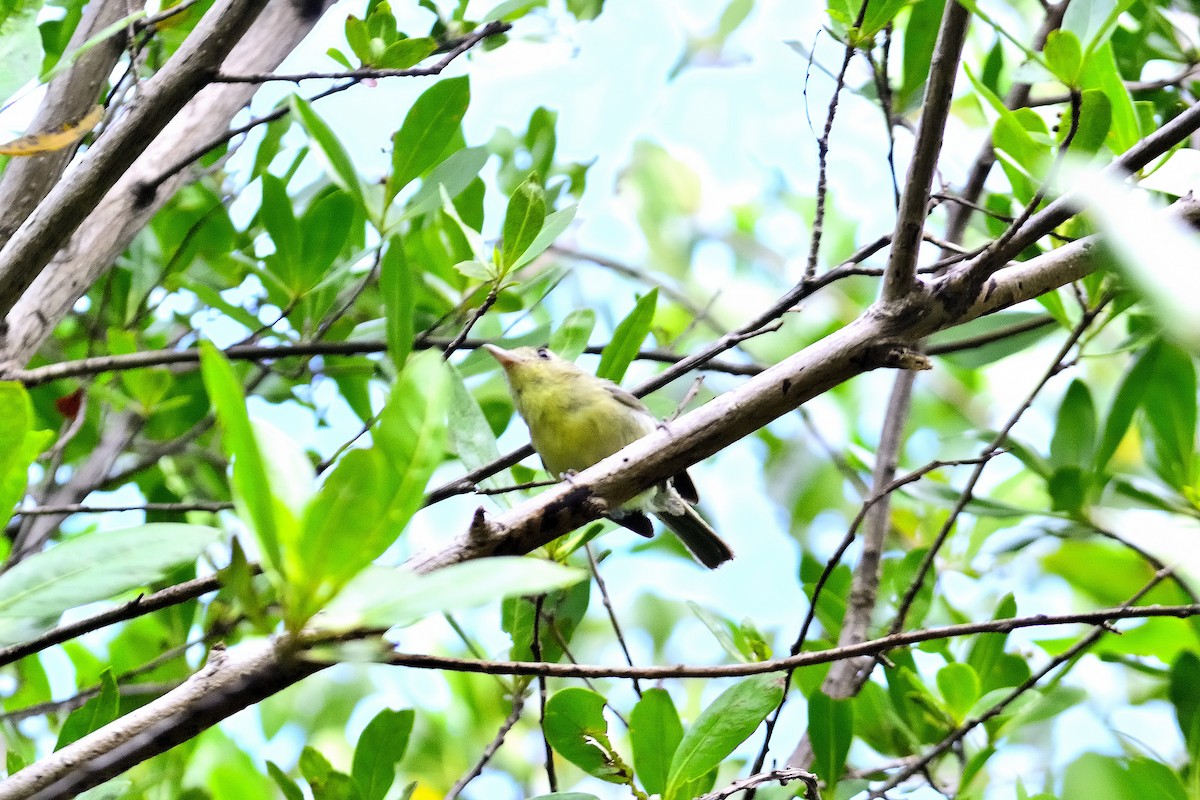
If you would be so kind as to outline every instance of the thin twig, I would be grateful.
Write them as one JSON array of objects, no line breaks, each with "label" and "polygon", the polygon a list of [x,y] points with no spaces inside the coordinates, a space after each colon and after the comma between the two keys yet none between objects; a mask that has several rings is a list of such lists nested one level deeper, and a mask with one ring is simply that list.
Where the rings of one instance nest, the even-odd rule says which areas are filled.
[{"label": "thin twig", "polygon": [[[738,677],[779,672],[864,656],[872,656],[915,644],[986,633],[1007,633],[1019,629],[1067,624],[1097,624],[1125,620],[1170,617],[1184,619],[1200,616],[1200,603],[1168,606],[1153,605],[1110,608],[1070,614],[1052,615],[1041,614],[960,624],[893,634],[854,645],[807,652],[772,660],[705,666],[679,664],[662,666],[594,665],[531,661],[484,661],[414,653],[392,652],[385,657],[385,663],[409,668],[485,674],[574,678],[601,678],[657,680]],[[313,638],[314,643],[330,639],[326,636]],[[349,634],[339,638],[354,638],[362,634]]]},{"label": "thin twig", "polygon": [[[597,561],[589,543],[585,543],[585,548],[589,561],[589,565],[614,632],[627,664],[632,667],[634,663],[631,654],[624,637],[604,581],[600,573]],[[632,684],[635,692],[640,699],[642,693],[638,679],[634,678]]]},{"label": "thin twig", "polygon": [[526,697],[518,691],[513,698],[512,710],[493,738],[469,772],[456,781],[447,794],[444,800],[455,800],[470,782],[479,776],[503,743],[509,731],[515,726],[521,715]]},{"label": "thin twig", "polygon": [[785,785],[793,781],[802,781],[805,785],[805,800],[820,800],[817,776],[806,770],[794,768],[784,768],[763,772],[759,772],[733,782],[727,786],[701,796],[696,800],[726,800],[739,792],[748,790],[764,784],[773,783]]}]

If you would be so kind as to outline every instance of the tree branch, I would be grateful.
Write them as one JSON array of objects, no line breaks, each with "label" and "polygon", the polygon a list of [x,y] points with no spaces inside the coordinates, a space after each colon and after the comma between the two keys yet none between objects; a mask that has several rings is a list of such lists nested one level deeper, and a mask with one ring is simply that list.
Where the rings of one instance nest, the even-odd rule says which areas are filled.
[{"label": "tree branch", "polygon": [[77,169],[53,188],[0,252],[0,316],[6,316],[35,278],[162,129],[204,85],[207,74],[223,60],[260,13],[268,0],[218,0],[159,73],[140,84],[137,102],[131,105],[88,150]]},{"label": "tree branch", "polygon": [[1184,619],[1200,616],[1200,605],[1188,604],[1172,606],[1126,606],[1060,615],[1037,615],[973,622],[894,634],[847,646],[807,652],[778,659],[707,666],[679,665],[656,666],[598,665],[527,661],[490,661],[398,652],[389,654],[384,662],[394,666],[493,675],[536,676],[583,679],[642,679],[647,680],[727,678],[781,672],[837,662],[845,659],[874,656],[909,645],[988,633],[1008,633],[1017,629],[1046,627],[1065,624],[1103,624],[1121,620],[1169,617]]},{"label": "tree branch", "polygon": [[893,241],[883,281],[882,300],[886,303],[899,301],[910,293],[916,281],[916,267],[925,219],[927,215],[932,182],[953,97],[953,91],[971,12],[957,2],[948,2],[945,8],[934,51],[913,155],[905,181],[900,203]]},{"label": "tree branch", "polygon": [[[257,88],[252,85],[211,86],[197,92],[190,82],[186,89],[195,96],[163,127],[127,134],[128,118],[107,132],[66,180],[46,198],[30,221],[0,254],[0,273],[25,270],[26,274],[9,276],[10,289],[30,285],[7,314],[7,330],[0,353],[0,364],[23,366],[80,298],[186,180],[178,175],[148,197],[141,187],[160,172],[162,165],[227,128],[230,119],[243,108]],[[253,26],[224,61],[227,68],[271,67],[279,63],[309,31],[329,0],[308,4],[282,0],[269,0]],[[48,219],[62,215],[58,199],[71,192],[70,207],[80,206],[74,189],[87,173],[111,169],[111,160],[126,160],[137,152],[106,156],[102,163],[95,154],[102,147],[111,150],[131,135],[144,151],[116,181],[113,176],[87,178],[88,186],[108,189],[107,195],[93,197],[63,229],[35,235],[32,223],[43,229]],[[224,6],[214,7],[186,41],[205,37]],[[191,81],[204,79],[188,66],[185,77]],[[232,35],[235,21],[231,19],[218,23]],[[145,94],[138,105],[155,106]],[[159,134],[148,147],[140,140]],[[176,71],[169,63],[158,76]],[[46,260],[55,253],[54,260],[43,270]],[[250,0],[224,0],[243,4]],[[11,306],[11,298],[0,307]]]},{"label": "tree branch", "polygon": [[[49,131],[81,118],[95,105],[101,88],[120,58],[125,46],[125,35],[114,35],[90,48],[78,56],[73,66],[50,82],[38,111],[28,127],[32,131]],[[0,197],[4,197],[4,206],[0,213],[0,249],[4,246],[59,178],[74,153],[74,148],[65,148],[37,156],[12,159],[6,166],[0,179]],[[83,15],[65,50],[68,55],[94,36],[132,11],[127,0],[98,0],[84,5]]]}]

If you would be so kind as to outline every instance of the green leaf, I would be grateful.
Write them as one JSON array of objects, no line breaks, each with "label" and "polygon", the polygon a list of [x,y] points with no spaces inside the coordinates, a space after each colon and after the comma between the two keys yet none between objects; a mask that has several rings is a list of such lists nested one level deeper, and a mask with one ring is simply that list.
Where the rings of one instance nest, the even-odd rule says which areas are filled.
[{"label": "green leaf", "polygon": [[585,308],[572,311],[567,315],[557,329],[551,334],[548,344],[549,348],[565,360],[573,361],[586,350],[587,343],[596,324],[596,316],[594,310]]},{"label": "green leaf", "polygon": [[268,760],[266,764],[268,775],[276,784],[286,800],[304,800],[304,796],[302,791],[295,781],[291,780],[287,775],[275,762]]},{"label": "green leaf", "polygon": [[726,690],[702,712],[680,743],[671,762],[664,798],[668,800],[680,800],[679,792],[688,782],[698,779],[720,764],[734,749],[749,737],[782,699],[782,680],[779,676],[759,675],[740,681]]},{"label": "green leaf", "polygon": [[1052,30],[1047,37],[1043,50],[1048,66],[1057,78],[1069,87],[1076,87],[1083,62],[1083,53],[1080,41],[1076,34],[1069,30]]},{"label": "green leaf", "polygon": [[202,377],[218,421],[225,433],[225,448],[233,458],[233,478],[234,500],[241,518],[255,534],[268,571],[282,578],[282,562],[272,496],[265,465],[250,423],[241,384],[232,368],[221,353],[208,340],[200,343]]},{"label": "green leaf", "polygon": [[315,203],[305,213],[301,223],[301,257],[299,265],[303,280],[300,287],[301,292],[308,291],[323,278],[338,257],[349,238],[355,214],[354,202],[344,192],[333,192]]},{"label": "green leaf", "polygon": [[629,733],[633,750],[633,760],[636,773],[646,791],[650,794],[660,794],[665,790],[670,764],[677,747],[683,736],[683,729],[674,705],[668,692],[660,688],[653,688],[645,691],[631,712],[629,719]]},{"label": "green leaf", "polygon": [[360,207],[366,208],[364,191],[357,171],[348,153],[326,122],[315,112],[307,101],[297,95],[291,95],[290,104],[293,114],[316,143],[332,171],[331,178],[344,190],[350,193]]},{"label": "green leaf", "polygon": [[34,414],[27,390],[20,383],[0,381],[0,522],[6,524],[11,518],[15,507],[25,495],[30,467],[47,445],[54,434],[50,431],[35,431],[31,429],[34,421]]},{"label": "green leaf", "polygon": [[370,567],[348,585],[314,622],[325,629],[340,630],[361,626],[381,627],[409,624],[431,614],[475,607],[507,597],[539,594],[575,584],[586,578],[587,572],[540,559],[524,557],[493,557],[452,565],[424,575],[417,575],[401,568]]},{"label": "green leaf", "polygon": [[529,597],[516,597],[505,600],[501,607],[501,627],[511,637],[510,659],[518,661],[534,660],[533,641],[535,610],[540,605],[542,618],[537,627],[539,644],[539,660],[555,662],[562,658],[564,645],[569,645],[576,630],[586,613],[590,599],[591,581],[580,581],[567,588],[544,593],[539,604]]},{"label": "green leaf", "polygon": [[956,722],[961,723],[981,694],[980,678],[969,664],[958,662],[953,662],[942,667],[937,674],[937,685],[947,708]]},{"label": "green leaf", "polygon": [[350,450],[337,464],[304,515],[300,536],[294,547],[286,549],[289,579],[295,598],[294,623],[298,625],[305,621],[378,555],[374,550],[363,550],[357,537],[346,535],[346,519],[358,519],[365,532],[374,532],[385,517],[385,484],[388,468],[384,457],[375,450]]},{"label": "green leaf", "polygon": [[428,213],[441,207],[443,203],[443,189],[450,198],[455,197],[469,186],[475,179],[490,156],[488,149],[483,146],[459,150],[448,157],[430,172],[423,181],[421,186],[409,200],[400,221]]},{"label": "green leaf", "polygon": [[0,576],[0,643],[7,645],[22,641],[33,633],[46,628],[64,611],[88,603],[104,600],[161,579],[180,566],[194,561],[208,548],[222,539],[225,534],[213,528],[177,523],[156,523],[119,530],[99,531],[75,536],[49,549],[29,556]]},{"label": "green leaf", "polygon": [[0,23],[0,63],[5,66],[0,72],[0,103],[7,100],[15,92],[37,77],[40,70],[43,52],[42,43],[38,28],[38,13],[42,3],[17,3],[3,5],[7,15]]},{"label": "green leaf", "polygon": [[396,767],[404,756],[412,730],[414,719],[414,711],[410,709],[398,710],[384,709],[365,728],[358,741],[353,757],[352,774],[362,800],[384,800],[395,778]]},{"label": "green leaf", "polygon": [[552,245],[557,238],[568,227],[575,216],[578,207],[574,205],[554,212],[545,217],[544,222],[536,236],[526,249],[522,252],[513,265],[511,269],[517,269],[532,261]]},{"label": "green leaf", "polygon": [[808,731],[814,755],[813,770],[823,780],[831,796],[841,777],[854,731],[853,705],[850,699],[836,700],[830,698],[822,692],[816,690],[808,698]]},{"label": "green leaf", "polygon": [[108,724],[116,720],[119,715],[120,697],[118,688],[111,668],[106,668],[101,672],[99,693],[69,715],[59,732],[59,736],[54,749],[57,751]]},{"label": "green leaf", "polygon": [[499,265],[504,272],[511,270],[519,259],[531,245],[541,230],[546,219],[545,193],[537,176],[533,175],[520,184],[514,191],[509,200],[502,233],[502,249],[499,260]]},{"label": "green leaf", "polygon": [[28,464],[21,465],[20,450],[33,424],[33,412],[28,393],[22,383],[11,381],[0,381],[0,476],[5,475],[17,466],[23,470],[28,469]]},{"label": "green leaf", "polygon": [[1194,362],[1189,355],[1179,348],[1164,342],[1156,362],[1150,385],[1151,389],[1143,396],[1142,405],[1151,436],[1157,462],[1156,469],[1171,486],[1181,490],[1194,483],[1196,426],[1197,422],[1197,379]]},{"label": "green leaf", "polygon": [[391,397],[380,414],[380,423],[374,435],[375,445],[385,457],[390,467],[389,484],[391,491],[386,524],[377,527],[379,536],[360,539],[359,546],[374,553],[371,558],[377,557],[393,541],[422,503],[424,490],[434,470],[443,460],[446,440],[446,409],[450,388],[448,369],[436,351],[425,351],[409,359],[393,388]]},{"label": "green leaf", "polygon": [[[966,661],[978,676],[982,686],[981,691],[989,691],[998,687],[993,681],[993,675],[998,672],[997,666],[1006,646],[1008,633],[984,633],[977,635],[970,645]],[[1016,603],[1013,594],[1009,593],[1002,598],[992,619],[996,620],[1013,618],[1016,613]]]},{"label": "green leaf", "polygon": [[400,128],[393,137],[392,168],[386,187],[385,206],[390,204],[397,194],[412,181],[434,165],[443,153],[460,125],[470,102],[469,78],[463,76],[440,81],[424,92],[413,104]]},{"label": "green leaf", "polygon": [[379,283],[385,310],[388,353],[396,370],[402,370],[411,351],[414,337],[415,277],[408,263],[400,236],[392,236],[389,240],[387,249],[381,259]]},{"label": "green leaf", "polygon": [[262,195],[259,216],[275,247],[275,257],[268,260],[268,265],[284,285],[296,295],[300,292],[298,273],[302,259],[302,249],[300,227],[294,216],[291,201],[282,182],[273,175],[265,174],[261,176]]},{"label": "green leaf", "polygon": [[591,776],[613,783],[628,783],[632,780],[608,739],[607,723],[603,715],[606,698],[590,690],[578,686],[557,691],[546,703],[543,724],[545,739],[556,752]]},{"label": "green leaf", "polygon": [[1108,42],[1121,14],[1133,5],[1134,0],[1085,0],[1077,4],[1073,3],[1068,6],[1062,20],[1062,30],[1075,36],[1089,54],[1100,45]]},{"label": "green leaf", "polygon": [[1119,71],[1111,43],[1106,42],[1088,56],[1079,82],[1083,89],[1093,89],[1103,92],[1111,104],[1111,130],[1108,140],[1110,148],[1117,154],[1123,153],[1139,141],[1141,137],[1141,128],[1133,101]]},{"label": "green leaf", "polygon": [[[1104,143],[1111,129],[1112,121],[1112,105],[1107,95],[1097,89],[1088,89],[1081,92],[1079,115],[1079,123],[1068,148],[1072,154],[1083,155],[1095,155]],[[1058,127],[1056,139],[1061,146],[1071,128],[1071,118],[1074,112],[1073,107],[1068,107]]]},{"label": "green leaf", "polygon": [[635,359],[649,332],[655,313],[658,291],[656,287],[639,299],[630,313],[616,328],[611,341],[604,348],[597,371],[598,376],[619,384],[631,362]]},{"label": "green leaf", "polygon": [[1200,695],[1195,688],[1200,685],[1200,658],[1193,652],[1184,650],[1179,655],[1171,666],[1169,681],[1168,696],[1174,706],[1178,723],[1191,752],[1196,752],[1200,747]]},{"label": "green leaf", "polygon": [[[500,459],[500,454],[495,434],[474,395],[469,391],[457,369],[450,366],[451,397],[448,407],[448,428],[451,447],[467,470],[472,471]],[[479,486],[486,488],[500,488],[508,482],[503,478],[510,473],[505,470],[480,482]],[[508,494],[500,494],[495,497],[505,507],[511,507],[511,499]]]},{"label": "green leaf", "polygon": [[902,80],[898,95],[904,107],[918,99],[928,76],[937,33],[945,4],[945,0],[917,0],[912,4],[909,20],[903,32]]},{"label": "green leaf", "polygon": [[1093,462],[1097,429],[1096,412],[1089,389],[1083,381],[1075,378],[1068,388],[1060,405],[1050,446],[1049,462],[1052,467],[1072,466],[1085,467]]},{"label": "green leaf", "polygon": [[435,51],[437,47],[437,43],[433,38],[424,37],[403,39],[388,46],[376,65],[383,69],[407,69],[417,64]]},{"label": "green leaf", "polygon": [[1108,413],[1102,437],[1096,453],[1095,465],[1096,471],[1104,471],[1122,441],[1147,390],[1156,368],[1156,363],[1163,346],[1160,340],[1156,340],[1134,359],[1119,385]]}]

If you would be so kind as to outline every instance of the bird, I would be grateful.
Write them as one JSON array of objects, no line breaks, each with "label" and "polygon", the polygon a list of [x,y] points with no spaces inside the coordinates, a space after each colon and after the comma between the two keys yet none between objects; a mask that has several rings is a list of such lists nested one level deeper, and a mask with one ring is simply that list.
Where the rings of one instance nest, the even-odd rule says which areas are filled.
[{"label": "bird", "polygon": [[[502,366],[515,407],[529,429],[532,444],[550,475],[562,478],[583,470],[655,430],[660,423],[639,399],[612,382],[589,373],[545,347],[522,347],[509,350],[490,343],[483,346]],[[653,526],[645,512],[653,513],[674,533],[700,562],[712,570],[735,557],[733,552],[691,505],[699,500],[694,484],[685,470],[607,515],[615,522],[643,536],[652,536]]]}]

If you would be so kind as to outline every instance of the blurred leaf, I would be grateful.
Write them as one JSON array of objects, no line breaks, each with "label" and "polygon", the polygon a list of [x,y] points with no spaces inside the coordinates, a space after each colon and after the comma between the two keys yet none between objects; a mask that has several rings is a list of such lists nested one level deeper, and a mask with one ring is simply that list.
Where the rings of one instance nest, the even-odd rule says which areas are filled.
[{"label": "blurred leaf", "polygon": [[402,568],[371,567],[361,573],[339,594],[314,623],[328,630],[346,630],[356,627],[387,627],[412,623],[431,614],[475,607],[507,597],[539,594],[574,584],[586,578],[586,572],[544,560],[528,557],[491,557],[448,566],[424,575],[414,574]]},{"label": "blurred leaf", "polygon": [[629,365],[636,357],[649,333],[656,307],[658,292],[656,287],[637,300],[633,310],[615,329],[612,339],[603,350],[597,371],[597,375],[619,384]]},{"label": "blurred leaf", "polygon": [[182,564],[194,561],[209,547],[224,538],[223,532],[213,528],[177,523],[154,523],[125,529],[93,532],[74,536],[49,549],[28,556],[0,576],[0,642],[5,645],[17,643],[51,626],[62,612],[81,605],[110,598],[160,579]]},{"label": "blurred leaf", "polygon": [[947,708],[956,722],[962,723],[980,695],[981,689],[980,678],[968,663],[954,662],[944,666],[938,671],[936,679],[938,687]]},{"label": "blurred leaf", "polygon": [[645,690],[631,712],[629,719],[629,733],[633,751],[633,760],[637,776],[648,794],[662,794],[665,789],[670,765],[677,747],[683,736],[683,729],[674,705],[668,692],[660,687]]},{"label": "blurred leaf", "polygon": [[451,198],[456,196],[470,185],[482,169],[490,155],[486,147],[473,147],[456,151],[437,166],[432,169],[419,188],[408,202],[401,219],[408,219],[428,213],[442,206],[442,190]]},{"label": "blurred leaf", "polygon": [[331,177],[344,191],[349,192],[360,207],[366,208],[364,190],[359,177],[358,171],[346,150],[327,123],[315,112],[307,101],[297,95],[292,95],[290,102],[293,114],[316,143],[332,171]]},{"label": "blurred leaf", "polygon": [[275,762],[268,760],[266,764],[268,774],[278,787],[286,800],[304,800],[304,796],[302,791],[298,785],[286,775],[286,774]]},{"label": "blurred leaf", "polygon": [[902,79],[898,95],[905,106],[919,98],[919,93],[927,79],[939,25],[944,10],[945,0],[917,0],[911,6],[911,11],[903,34]]},{"label": "blurred leaf", "polygon": [[1087,204],[1091,216],[1106,235],[1106,241],[1118,257],[1118,265],[1155,311],[1157,318],[1171,336],[1193,352],[1200,352],[1200,316],[1195,313],[1193,298],[1200,296],[1200,276],[1190,265],[1200,262],[1200,245],[1193,230],[1177,217],[1165,212],[1142,190],[1130,188],[1117,179],[1098,171],[1079,168],[1069,177],[1081,201]]},{"label": "blurred leaf", "polygon": [[120,695],[111,669],[105,669],[101,672],[99,693],[90,699],[82,706],[71,713],[63,724],[54,750],[57,751],[108,724],[116,720],[119,715]]},{"label": "blurred leaf", "polygon": [[565,360],[573,361],[585,351],[596,322],[596,316],[594,310],[585,308],[571,311],[554,331],[551,335],[548,344],[551,349]]},{"label": "blurred leaf", "polygon": [[1095,466],[1097,471],[1103,471],[1117,450],[1131,423],[1135,412],[1140,405],[1156,370],[1156,363],[1163,346],[1160,340],[1155,340],[1152,344],[1135,357],[1117,389],[1107,416],[1102,437],[1096,453]]},{"label": "blurred leaf", "polygon": [[6,101],[13,93],[38,76],[42,58],[42,44],[38,29],[38,12],[42,3],[34,2],[7,2],[2,10],[5,16],[0,19],[0,64],[4,64],[4,69],[0,71],[0,102]]},{"label": "blurred leaf", "polygon": [[361,734],[354,752],[352,775],[362,800],[384,800],[395,779],[396,767],[406,752],[414,721],[414,710],[408,709],[397,711],[385,708],[371,720]]},{"label": "blurred leaf", "polygon": [[240,381],[222,354],[208,340],[200,343],[201,368],[205,386],[212,402],[217,420],[224,431],[226,449],[233,457],[233,490],[239,516],[255,534],[268,570],[281,577],[282,562],[271,491],[264,462],[251,426]]},{"label": "blurred leaf", "polygon": [[1108,41],[1121,14],[1133,5],[1134,0],[1085,0],[1074,7],[1068,6],[1062,18],[1062,31],[1073,35],[1087,53],[1091,53],[1098,46]]},{"label": "blurred leaf", "polygon": [[1052,467],[1072,466],[1085,467],[1092,463],[1095,446],[1097,425],[1095,408],[1087,384],[1076,378],[1069,386],[1060,405],[1050,446],[1049,460]]}]

